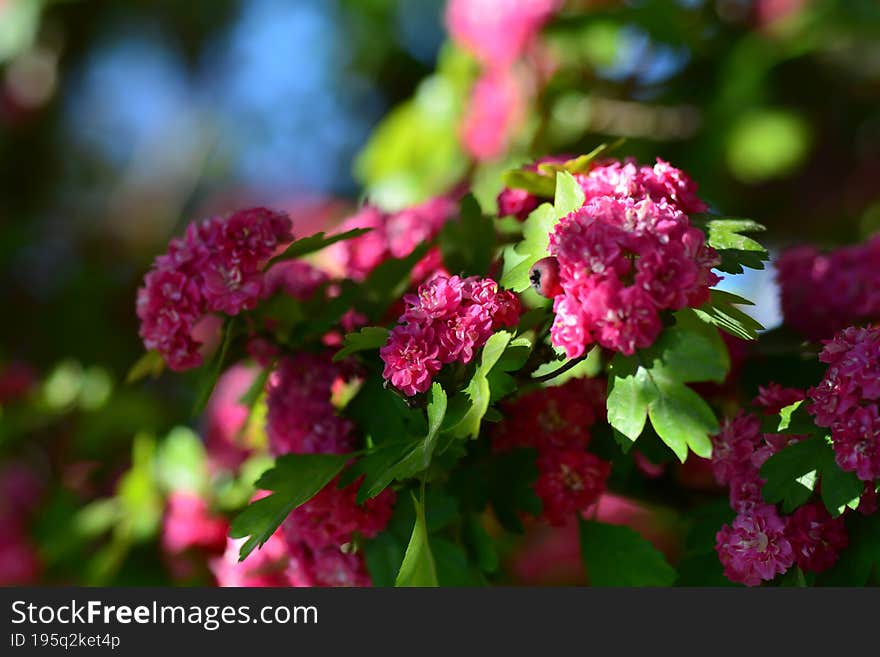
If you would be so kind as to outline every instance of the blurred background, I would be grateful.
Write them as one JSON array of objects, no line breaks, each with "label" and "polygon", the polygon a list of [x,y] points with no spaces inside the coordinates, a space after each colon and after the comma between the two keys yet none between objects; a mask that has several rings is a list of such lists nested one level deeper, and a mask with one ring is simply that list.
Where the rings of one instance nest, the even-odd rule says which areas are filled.
[{"label": "blurred background", "polygon": [[[880,4],[873,0],[567,0],[543,28],[540,39],[503,71],[449,40],[443,0],[126,0],[0,0],[0,307],[5,319],[0,325],[0,502],[0,582],[166,583],[172,580],[154,545],[163,505],[161,485],[138,464],[199,459],[187,376],[169,376],[137,386],[124,386],[125,374],[142,352],[134,309],[135,291],[154,257],[189,220],[259,203],[290,211],[299,237],[335,224],[366,198],[394,209],[440,194],[469,176],[485,209],[493,208],[502,171],[547,153],[585,153],[601,142],[627,137],[621,152],[648,162],[659,156],[690,173],[714,211],[757,219],[769,228],[763,241],[774,251],[799,242],[831,247],[860,241],[880,227]],[[769,328],[780,321],[772,274],[765,270],[725,284],[758,300],[757,314]]]}]

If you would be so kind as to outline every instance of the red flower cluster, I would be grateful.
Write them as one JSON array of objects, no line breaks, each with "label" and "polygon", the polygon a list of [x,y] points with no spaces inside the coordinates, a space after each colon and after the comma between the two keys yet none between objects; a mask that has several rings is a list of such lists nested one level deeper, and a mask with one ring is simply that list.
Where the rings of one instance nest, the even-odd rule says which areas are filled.
[{"label": "red flower cluster", "polygon": [[233,315],[255,306],[265,289],[263,267],[279,246],[291,240],[291,223],[286,215],[261,208],[238,211],[227,218],[214,218],[190,224],[184,237],[171,240],[167,253],[156,258],[152,269],[146,276],[137,296],[137,314],[141,322],[140,333],[146,349],[157,349],[172,370],[183,370],[198,366],[202,360],[198,342],[193,336],[193,328],[205,314],[218,312]]},{"label": "red flower cluster", "polygon": [[516,325],[520,312],[519,300],[511,292],[500,290],[496,281],[487,278],[438,275],[419,287],[418,293],[405,296],[406,309],[385,345],[379,352],[385,364],[383,377],[408,396],[427,391],[434,376],[444,364],[455,362],[469,363],[476,352],[499,327]]},{"label": "red flower cluster", "polygon": [[880,259],[880,234],[863,244],[838,249],[828,253],[822,253],[814,247],[802,246],[786,250],[776,262],[777,278],[781,291],[781,303],[785,323],[807,338],[814,340],[828,339],[845,327],[880,319],[880,270],[876,264]]},{"label": "red flower cluster", "polygon": [[604,415],[604,383],[596,379],[583,378],[571,380],[560,386],[538,389],[504,405],[505,420],[497,425],[492,436],[493,450],[504,451],[517,448],[535,448],[538,453],[537,461],[539,477],[533,488],[543,504],[543,515],[551,524],[562,525],[598,501],[610,472],[610,464],[585,450],[591,439],[589,427]]},{"label": "red flower cluster", "polygon": [[843,470],[853,472],[864,481],[872,481],[880,478],[880,411],[877,404],[880,399],[880,329],[849,327],[840,332],[831,340],[825,342],[819,360],[829,365],[823,380],[808,392],[812,400],[809,410],[817,425],[830,428],[837,463]]},{"label": "red flower cluster", "polygon": [[8,462],[0,465],[0,586],[21,586],[36,583],[42,568],[37,549],[32,543],[28,535],[27,526],[43,491],[43,484],[29,467],[19,462]]}]

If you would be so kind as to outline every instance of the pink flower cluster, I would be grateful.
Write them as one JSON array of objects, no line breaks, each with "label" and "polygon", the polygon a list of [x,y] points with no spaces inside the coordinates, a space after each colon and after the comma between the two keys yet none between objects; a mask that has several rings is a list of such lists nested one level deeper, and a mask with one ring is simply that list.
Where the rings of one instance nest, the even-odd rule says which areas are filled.
[{"label": "pink flower cluster", "polygon": [[446,23],[452,40],[460,47],[474,55],[485,67],[507,67],[520,57],[534,40],[542,27],[561,6],[560,0],[450,0],[447,6]]},{"label": "pink flower cluster", "polygon": [[511,292],[502,290],[494,280],[488,278],[449,276],[440,274],[421,285],[417,293],[404,296],[406,309],[385,345],[380,349],[380,355],[385,364],[383,376],[399,390],[410,396],[427,391],[435,374],[446,364],[454,362],[468,363],[498,327],[517,325],[520,312],[519,300]]},{"label": "pink flower cluster", "polygon": [[542,27],[561,6],[560,0],[451,0],[447,7],[446,22],[453,42],[476,57],[484,69],[471,91],[471,95],[462,120],[460,131],[461,140],[467,152],[475,159],[481,161],[496,159],[504,154],[513,135],[525,119],[527,105],[537,83],[528,67],[516,67],[516,62],[529,50],[536,51],[533,46]]},{"label": "pink flower cluster", "polygon": [[352,543],[356,536],[368,539],[373,538],[385,528],[391,517],[396,497],[393,490],[386,489],[376,497],[358,506],[355,499],[359,481],[343,489],[337,488],[337,482],[333,481],[308,502],[293,511],[282,526],[286,541],[299,566],[301,573],[313,582],[312,586],[370,586],[370,580],[361,554],[354,551]]},{"label": "pink flower cluster", "polygon": [[[396,495],[390,488],[361,506],[356,503],[357,482],[340,490],[335,479],[310,500],[293,511],[263,547],[253,553],[242,563],[236,562],[240,541],[229,541],[226,553],[211,565],[220,586],[366,586],[371,582],[362,555],[355,547],[355,537],[372,538],[385,528],[390,518]],[[332,363],[328,353],[317,354],[302,352],[281,360],[269,379],[267,398],[267,432],[271,451],[277,455],[292,453],[346,453],[356,448],[357,438],[353,423],[338,415],[331,399],[336,384],[353,376],[347,366]]]},{"label": "pink flower cluster", "polygon": [[357,441],[354,424],[337,413],[331,398],[334,385],[348,374],[345,367],[332,362],[328,353],[317,354],[301,352],[281,360],[269,378],[267,386],[267,414],[266,429],[270,449],[275,456],[290,453],[345,453],[353,450]]},{"label": "pink flower cluster", "polygon": [[[832,518],[821,503],[811,502],[799,508],[790,516],[781,516],[775,507],[766,503],[762,497],[763,480],[758,470],[770,457],[802,436],[762,433],[760,418],[741,411],[736,417],[725,422],[720,433],[713,438],[712,470],[717,482],[729,487],[731,507],[738,513],[731,525],[725,525],[716,535],[716,548],[726,576],[732,581],[754,586],[773,579],[796,563],[804,571],[822,572],[832,565],[848,542],[843,517]],[[772,384],[762,389],[755,401],[769,414],[804,397],[801,391]]]},{"label": "pink flower cluster", "polygon": [[146,348],[158,350],[172,370],[183,370],[198,366],[202,359],[193,331],[197,323],[208,313],[235,315],[244,310],[253,308],[264,292],[265,280],[262,268],[279,246],[292,239],[290,221],[287,216],[260,207],[237,212],[226,218],[214,218],[190,224],[183,237],[172,240],[166,253],[155,259],[153,268],[146,276],[137,296],[137,314],[141,322],[140,333]]},{"label": "pink flower cluster", "polygon": [[606,487],[606,481],[610,473],[610,464],[586,450],[591,438],[589,428],[598,419],[604,417],[604,382],[597,379],[584,378],[570,380],[559,386],[539,389],[522,396],[504,405],[505,419],[493,430],[492,445],[495,451],[502,452],[517,448],[536,448],[539,478],[534,485],[535,492],[542,501],[542,516],[553,525],[564,525],[574,517],[596,503]]},{"label": "pink flower cluster", "polygon": [[[370,228],[370,232],[356,238],[339,242],[328,247],[327,256],[341,267],[343,276],[361,282],[376,267],[389,258],[403,258],[411,254],[417,246],[433,239],[447,222],[457,216],[458,206],[456,199],[451,196],[441,196],[394,213],[386,213],[373,206],[364,206],[359,212],[342,223],[339,227],[340,232],[361,228]],[[442,267],[439,249],[434,248],[414,268],[413,279],[418,282]]]},{"label": "pink flower cluster", "polygon": [[781,302],[785,323],[807,338],[813,340],[828,339],[845,327],[880,319],[880,271],[876,265],[880,258],[880,234],[861,245],[847,247],[824,253],[813,247],[805,246],[791,248],[783,252],[776,263],[777,277],[781,292]]},{"label": "pink flower cluster", "polygon": [[555,320],[551,332],[553,344],[564,349],[571,359],[582,355],[591,342],[630,355],[637,349],[650,346],[662,330],[661,311],[701,305],[709,299],[709,288],[720,279],[711,271],[718,261],[715,251],[706,244],[703,233],[690,225],[686,214],[668,201],[600,196],[587,201],[584,206],[560,220],[550,237],[550,253],[558,259],[561,291],[554,299]]},{"label": "pink flower cluster", "polygon": [[485,161],[497,159],[506,152],[512,137],[525,118],[527,99],[526,80],[513,69],[493,69],[482,75],[472,88],[470,99],[460,125],[460,138],[467,152],[477,161]]},{"label": "pink flower cluster", "polygon": [[843,470],[856,473],[862,481],[872,481],[880,478],[880,411],[877,404],[880,399],[880,329],[849,327],[838,333],[832,340],[826,341],[818,359],[829,365],[822,381],[808,392],[812,402],[808,410],[814,417],[816,424],[830,429],[837,463]]},{"label": "pink flower cluster", "polygon": [[[687,174],[659,158],[653,166],[640,166],[631,157],[621,162],[610,160],[596,164],[586,173],[574,175],[585,195],[585,202],[603,196],[639,200],[648,198],[657,202],[665,201],[687,214],[706,212],[708,207],[697,195],[697,187]],[[541,199],[523,189],[504,188],[498,198],[499,216],[513,216],[524,221],[529,213],[539,205]],[[561,164],[572,158],[565,156],[546,156],[522,168],[527,171],[537,172],[540,164],[549,163]]]},{"label": "pink flower cluster", "polygon": [[200,550],[209,553],[221,553],[226,543],[228,524],[224,518],[211,513],[206,502],[195,493],[186,491],[175,491],[169,497],[165,514],[163,518],[162,541],[163,549],[171,555],[177,555],[191,549]]}]

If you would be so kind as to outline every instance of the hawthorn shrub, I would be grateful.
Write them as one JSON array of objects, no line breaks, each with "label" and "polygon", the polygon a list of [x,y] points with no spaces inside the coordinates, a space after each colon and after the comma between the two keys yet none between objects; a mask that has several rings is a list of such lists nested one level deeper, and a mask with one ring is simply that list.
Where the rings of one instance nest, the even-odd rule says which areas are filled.
[{"label": "hawthorn shrub", "polygon": [[[175,494],[166,514],[164,538],[170,553],[201,548],[219,585],[478,585],[507,579],[497,547],[528,525],[578,526],[582,563],[589,581],[602,585],[718,584],[719,578],[751,586],[776,581],[863,583],[873,565],[864,541],[876,527],[876,481],[880,475],[880,330],[851,326],[828,336],[817,359],[826,368],[820,379],[793,389],[767,379],[752,407],[718,418],[747,343],[756,340],[761,326],[739,308],[750,301],[715,288],[724,275],[762,267],[769,254],[749,234],[764,230],[757,222],[712,214],[688,174],[661,160],[652,165],[613,158],[609,147],[576,158],[552,157],[507,173],[498,204],[502,216],[489,215],[465,188],[394,213],[367,204],[336,232],[295,238],[296,228],[284,214],[257,207],[191,224],[155,261],[138,293],[137,310],[147,354],[132,373],[200,369],[196,413],[208,407],[207,459],[234,478],[247,461],[265,454],[275,459],[253,484],[250,503],[233,519],[223,542],[224,520],[212,515],[210,495]],[[684,549],[660,551],[640,533],[599,514],[604,496],[648,499],[658,479],[677,477],[682,511],[697,514]],[[802,322],[803,302],[787,291],[818,253],[786,254],[780,272],[786,303]],[[853,303],[852,318],[869,314],[871,288],[819,296],[817,303]],[[698,504],[705,493],[689,491],[699,471],[729,492],[729,505]],[[319,267],[322,252],[342,267],[333,274]]]}]

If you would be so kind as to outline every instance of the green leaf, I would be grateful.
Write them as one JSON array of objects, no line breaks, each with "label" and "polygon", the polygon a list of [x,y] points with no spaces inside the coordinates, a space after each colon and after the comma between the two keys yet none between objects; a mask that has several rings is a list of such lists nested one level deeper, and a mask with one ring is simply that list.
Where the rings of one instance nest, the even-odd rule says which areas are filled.
[{"label": "green leaf", "polygon": [[840,469],[833,460],[829,463],[826,456],[826,462],[821,471],[821,497],[829,513],[834,517],[841,515],[847,508],[856,509],[859,505],[861,496],[864,491],[864,483],[852,472],[846,472]]},{"label": "green leaf", "polygon": [[[530,286],[529,273],[534,263],[548,255],[549,237],[559,219],[580,207],[584,201],[584,193],[572,175],[566,171],[557,172],[554,205],[543,204],[530,214],[523,226],[523,240],[517,245],[512,254],[509,250],[505,255],[505,272],[501,280],[501,286],[521,292]],[[523,257],[515,261],[515,253]]]},{"label": "green leaf", "polygon": [[758,331],[764,328],[760,323],[733,305],[754,305],[750,301],[731,293],[713,288],[710,292],[710,301],[694,311],[703,321],[713,324],[733,336],[745,340],[757,340]]},{"label": "green leaf", "polygon": [[270,495],[253,502],[234,519],[231,525],[230,536],[234,538],[247,538],[240,550],[240,560],[244,560],[255,548],[264,544],[293,510],[309,500],[330,482],[342,469],[351,456],[346,454],[288,454],[278,458],[273,468],[264,473],[255,484],[257,489],[272,491]]},{"label": "green leaf", "polygon": [[496,235],[492,218],[484,215],[478,203],[471,193],[462,198],[460,206],[460,217],[458,221],[450,221],[445,224],[439,236],[438,241],[444,264],[449,271],[469,275],[486,275],[494,256]]},{"label": "green leaf", "polygon": [[463,538],[474,557],[475,561],[483,572],[491,573],[497,571],[499,567],[499,557],[493,541],[477,514],[468,514],[463,525]]},{"label": "green leaf", "polygon": [[770,457],[761,468],[760,473],[766,482],[762,490],[763,498],[769,503],[782,502],[784,512],[789,513],[809,499],[815,486],[816,476],[820,470],[825,459],[826,443],[821,437],[816,436],[792,444]]},{"label": "green leaf", "polygon": [[383,346],[387,340],[390,333],[388,329],[381,327],[369,326],[360,329],[359,331],[345,335],[343,347],[334,355],[333,360],[335,362],[339,361],[349,356],[354,353],[370,350],[376,350]]},{"label": "green leaf", "polygon": [[360,503],[381,493],[392,481],[410,478],[424,471],[430,466],[447,408],[447,396],[441,385],[434,381],[430,393],[430,400],[427,407],[428,423],[428,433],[422,440],[410,441],[381,447],[361,459],[351,468],[354,479],[359,472],[366,475],[357,495],[356,501]]},{"label": "green leaf", "polygon": [[653,347],[630,357],[618,354],[611,363],[607,404],[607,420],[618,433],[633,442],[643,433],[646,417],[650,419],[656,432],[683,463],[689,449],[699,456],[708,457],[711,453],[710,435],[717,432],[719,427],[713,411],[701,397],[685,384],[705,380],[723,381],[729,368],[729,356],[716,331],[692,314],[687,312],[677,314],[677,324],[666,329]]},{"label": "green leaf", "polygon": [[125,380],[126,384],[131,384],[149,376],[156,379],[163,370],[165,365],[164,360],[158,350],[154,349],[146,352],[136,361],[127,374]]},{"label": "green leaf", "polygon": [[268,263],[266,269],[279,262],[302,257],[321,250],[335,243],[359,237],[371,231],[373,228],[357,228],[345,232],[329,236],[324,232],[319,232],[310,236],[296,240],[289,245],[282,253],[272,258]]},{"label": "green leaf", "polygon": [[395,583],[396,587],[438,587],[437,573],[433,555],[429,544],[427,527],[425,518],[424,489],[423,485],[420,499],[413,496],[416,513],[416,517],[411,538],[409,543]]},{"label": "green leaf", "polygon": [[512,189],[521,189],[541,198],[552,198],[555,190],[554,177],[537,172],[523,169],[514,169],[503,172],[502,176],[502,180],[505,186]]},{"label": "green leaf", "polygon": [[648,415],[657,434],[675,453],[681,462],[686,461],[688,448],[700,457],[707,458],[711,456],[712,445],[709,436],[718,432],[719,426],[713,411],[703,399],[692,389],[677,382],[655,377],[655,383],[659,393],[654,401],[649,404]]},{"label": "green leaf", "polygon": [[536,461],[537,455],[535,449],[516,449],[509,452],[494,455],[490,462],[486,476],[488,483],[487,495],[498,520],[507,531],[519,533],[523,532],[523,525],[520,519],[522,512],[537,516],[542,512],[542,503],[535,493],[533,486],[539,475]]},{"label": "green leaf", "polygon": [[197,387],[196,396],[192,412],[193,416],[199,415],[204,409],[227,362],[229,351],[237,330],[237,324],[235,318],[230,318],[224,323],[222,343],[213,356],[211,363],[202,367]]},{"label": "green leaf", "polygon": [[701,320],[689,308],[676,314],[676,325],[666,329],[650,348],[641,352],[644,358],[657,362],[652,368],[659,366],[672,378],[681,382],[693,382],[712,381],[720,383],[724,381],[730,368],[729,354],[716,329]]},{"label": "green leaf", "polygon": [[580,185],[568,171],[561,171],[557,173],[556,182],[556,187],[554,199],[554,208],[557,220],[580,208],[584,203],[585,197],[584,192]]},{"label": "green leaf", "polygon": [[488,378],[489,373],[496,364],[500,360],[512,338],[512,333],[505,331],[501,331],[492,335],[483,347],[481,362],[464,392],[469,401],[469,406],[460,420],[448,429],[456,437],[467,437],[476,438],[479,434],[482,420],[488,410],[491,399],[491,390]]},{"label": "green leaf", "polygon": [[607,401],[607,415],[609,424],[621,434],[631,441],[635,441],[643,432],[648,413],[648,407],[656,398],[657,392],[645,368],[639,367],[635,359],[616,356],[612,362]]},{"label": "green leaf", "polygon": [[656,587],[670,586],[675,582],[677,575],[661,553],[639,534],[629,527],[579,519],[581,554],[591,586],[600,587]]},{"label": "green leaf", "polygon": [[741,251],[766,252],[765,248],[758,242],[742,234],[747,233],[762,232],[766,230],[764,226],[750,219],[718,218],[711,218],[702,224],[705,228],[709,245],[716,249],[728,249]]},{"label": "green leaf", "polygon": [[692,218],[695,224],[706,233],[708,244],[717,250],[721,258],[721,263],[717,268],[727,273],[736,274],[742,273],[744,267],[760,270],[764,269],[764,261],[769,260],[769,252],[759,243],[741,233],[763,232],[766,228],[758,223],[748,219],[726,218],[715,218],[710,215],[697,215]]}]

